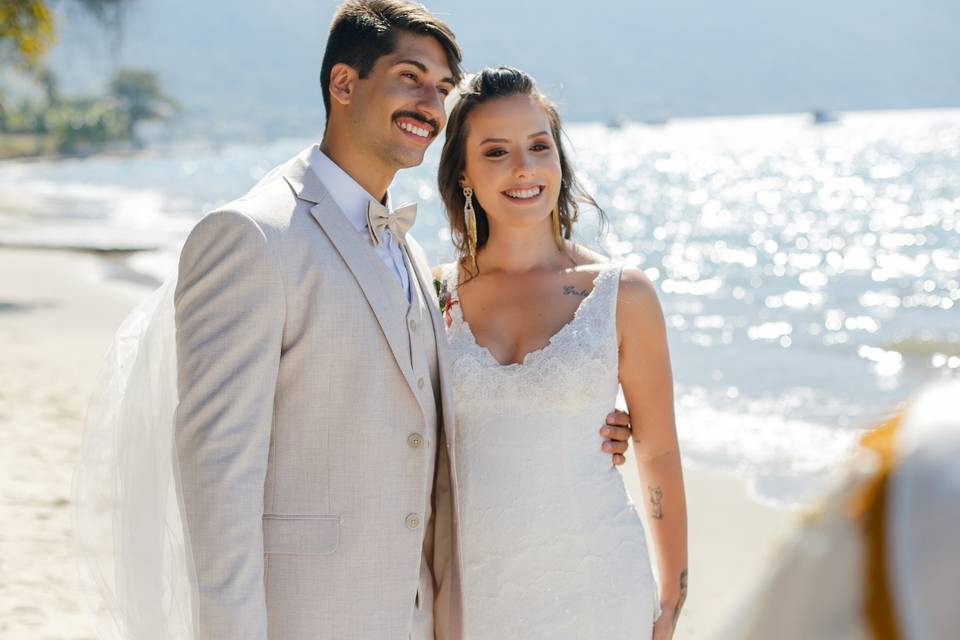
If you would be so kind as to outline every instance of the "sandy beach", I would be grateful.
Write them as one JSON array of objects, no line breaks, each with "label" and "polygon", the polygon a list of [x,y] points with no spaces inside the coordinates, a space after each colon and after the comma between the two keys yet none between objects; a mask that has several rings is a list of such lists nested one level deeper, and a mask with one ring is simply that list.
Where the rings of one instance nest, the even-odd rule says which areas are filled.
[{"label": "sandy beach", "polygon": [[[107,263],[96,255],[51,251],[0,249],[0,341],[3,357],[0,367],[0,429],[5,439],[0,462],[0,639],[87,639],[95,637],[85,596],[80,592],[71,539],[70,498],[72,473],[79,447],[83,416],[102,358],[121,319],[150,290],[119,279],[103,279]],[[687,468],[685,473],[690,519],[690,594],[675,638],[711,638],[765,566],[794,519],[792,514],[762,506],[748,499],[744,482],[734,475]],[[635,470],[628,464],[625,473],[632,494],[638,495]]]}]

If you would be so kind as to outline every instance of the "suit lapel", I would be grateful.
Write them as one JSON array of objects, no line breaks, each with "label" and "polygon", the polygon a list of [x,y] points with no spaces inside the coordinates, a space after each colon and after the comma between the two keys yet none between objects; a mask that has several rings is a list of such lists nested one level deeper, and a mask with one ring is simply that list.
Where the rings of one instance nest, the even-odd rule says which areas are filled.
[{"label": "suit lapel", "polygon": [[345,217],[320,180],[305,161],[309,150],[295,160],[285,178],[300,198],[314,204],[310,209],[310,213],[333,244],[356,280],[374,314],[397,363],[412,392],[416,395],[416,384],[408,353],[409,337],[406,331],[405,307],[397,305],[397,297],[391,302],[391,296],[377,268],[386,269],[372,249],[362,241],[362,237]]}]

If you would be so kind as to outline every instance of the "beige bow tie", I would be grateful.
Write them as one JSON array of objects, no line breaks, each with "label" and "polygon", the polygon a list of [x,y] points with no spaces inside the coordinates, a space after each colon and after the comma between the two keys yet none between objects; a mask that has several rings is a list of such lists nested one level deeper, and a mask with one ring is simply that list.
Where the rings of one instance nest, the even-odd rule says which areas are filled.
[{"label": "beige bow tie", "polygon": [[401,245],[405,243],[405,235],[415,222],[417,205],[413,203],[403,204],[393,211],[388,210],[385,206],[378,202],[371,200],[368,205],[367,218],[369,233],[374,246],[379,246],[383,240],[382,236],[384,229],[388,230]]}]

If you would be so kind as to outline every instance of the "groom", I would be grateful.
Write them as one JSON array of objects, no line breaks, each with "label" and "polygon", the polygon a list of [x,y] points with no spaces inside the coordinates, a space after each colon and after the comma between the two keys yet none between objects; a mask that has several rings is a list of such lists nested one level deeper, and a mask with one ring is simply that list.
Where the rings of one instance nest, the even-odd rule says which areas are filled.
[{"label": "groom", "polygon": [[[194,612],[198,638],[205,640],[460,639],[462,613],[454,416],[443,325],[432,298],[430,270],[423,252],[406,230],[413,220],[410,208],[393,213],[387,190],[398,169],[416,166],[445,123],[444,99],[460,79],[461,52],[450,29],[421,6],[397,0],[344,2],[333,19],[321,71],[327,125],[322,142],[279,167],[247,195],[205,216],[189,235],[181,255],[176,297],[179,408],[176,417],[178,479],[197,579]],[[621,463],[629,431],[625,415],[609,417],[603,447]]]}]

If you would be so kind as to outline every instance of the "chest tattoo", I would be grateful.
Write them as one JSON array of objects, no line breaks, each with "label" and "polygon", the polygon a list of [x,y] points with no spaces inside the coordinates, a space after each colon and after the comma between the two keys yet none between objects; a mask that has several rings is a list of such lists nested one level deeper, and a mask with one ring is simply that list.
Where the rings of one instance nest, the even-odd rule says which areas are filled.
[{"label": "chest tattoo", "polygon": [[569,285],[563,287],[563,295],[573,295],[581,297],[586,297],[589,295],[589,291],[585,290],[577,290],[575,286]]}]

